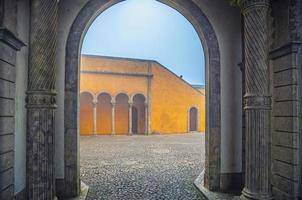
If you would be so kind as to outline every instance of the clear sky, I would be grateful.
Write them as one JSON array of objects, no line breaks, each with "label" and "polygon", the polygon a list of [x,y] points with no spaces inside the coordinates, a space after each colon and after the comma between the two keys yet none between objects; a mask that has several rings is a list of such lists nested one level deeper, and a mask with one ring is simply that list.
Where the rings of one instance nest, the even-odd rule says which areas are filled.
[{"label": "clear sky", "polygon": [[185,80],[192,84],[200,84],[204,85],[205,81],[205,65],[203,49],[201,42],[195,30],[188,20],[178,12],[170,7],[158,2],[154,0],[128,0],[117,4],[104,11],[100,16],[98,16],[89,29],[85,37],[82,49],[82,54],[87,54],[109,56],[146,59],[156,60],[157,61],[178,75],[182,75]]}]

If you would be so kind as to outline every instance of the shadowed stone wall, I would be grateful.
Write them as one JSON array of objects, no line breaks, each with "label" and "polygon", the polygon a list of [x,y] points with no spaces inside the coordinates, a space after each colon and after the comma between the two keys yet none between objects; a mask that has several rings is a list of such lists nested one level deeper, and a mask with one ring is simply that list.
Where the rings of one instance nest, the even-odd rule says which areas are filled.
[{"label": "shadowed stone wall", "polygon": [[301,160],[299,160],[299,152],[301,152],[301,144],[299,144],[301,136],[301,62],[302,32],[302,5],[300,0],[275,0],[272,8],[274,20],[273,32],[274,40],[271,41],[272,45],[270,54],[271,60],[272,91],[273,99],[272,126],[272,175],[273,193],[276,199],[280,200],[293,199],[297,197],[299,192],[299,175],[301,167]]},{"label": "shadowed stone wall", "polygon": [[14,0],[0,0],[0,71],[0,199],[12,199],[14,195],[14,131],[15,101],[16,63],[16,57],[17,51],[24,45],[17,37],[17,2]]}]

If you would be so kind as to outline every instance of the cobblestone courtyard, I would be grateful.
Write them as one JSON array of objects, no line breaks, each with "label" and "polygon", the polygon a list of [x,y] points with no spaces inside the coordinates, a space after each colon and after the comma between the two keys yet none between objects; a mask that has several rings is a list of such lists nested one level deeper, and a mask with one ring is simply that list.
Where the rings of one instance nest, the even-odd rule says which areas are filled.
[{"label": "cobblestone courtyard", "polygon": [[190,133],[182,135],[163,135],[141,136],[103,136],[81,137],[81,180],[90,186],[87,200],[97,199],[112,200],[159,200],[163,199],[168,200],[191,200],[204,199],[198,190],[194,187],[193,182],[203,169],[204,163],[204,134],[196,133]]}]

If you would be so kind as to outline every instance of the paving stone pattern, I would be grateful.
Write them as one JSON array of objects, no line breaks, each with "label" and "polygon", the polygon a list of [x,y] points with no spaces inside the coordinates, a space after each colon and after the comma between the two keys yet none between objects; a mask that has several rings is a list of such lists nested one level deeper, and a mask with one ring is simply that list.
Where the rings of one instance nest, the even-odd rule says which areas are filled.
[{"label": "paving stone pattern", "polygon": [[189,133],[182,135],[178,134],[172,135],[134,136],[101,136],[81,137],[80,149],[81,151],[81,179],[90,187],[87,199],[123,200],[195,200],[204,199],[200,192],[194,187],[193,182],[201,172],[204,166],[204,134],[198,133]]}]

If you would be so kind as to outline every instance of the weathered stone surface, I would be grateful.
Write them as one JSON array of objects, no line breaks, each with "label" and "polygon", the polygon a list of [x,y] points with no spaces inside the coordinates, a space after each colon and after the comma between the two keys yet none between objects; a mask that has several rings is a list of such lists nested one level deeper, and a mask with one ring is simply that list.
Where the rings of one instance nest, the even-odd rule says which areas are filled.
[{"label": "weathered stone surface", "polygon": [[299,113],[298,109],[297,111],[298,102],[296,101],[287,101],[283,102],[275,102],[274,104],[274,108],[273,115],[276,117],[297,117]]},{"label": "weathered stone surface", "polygon": [[14,115],[14,100],[8,99],[1,99],[0,97],[0,116],[4,116],[5,117],[9,116],[13,117]]},{"label": "weathered stone surface", "polygon": [[0,136],[0,153],[5,153],[13,150],[14,148],[14,135],[12,134],[8,134],[10,135],[4,135]]},{"label": "weathered stone surface", "polygon": [[297,149],[287,148],[286,148],[279,146],[273,146],[272,149],[272,158],[274,159],[288,163],[292,165],[298,165],[298,159],[297,161],[298,156],[298,152],[299,153]]},{"label": "weathered stone surface", "polygon": [[0,136],[3,135],[9,134],[14,132],[14,118],[12,117],[0,117]]},{"label": "weathered stone surface", "polygon": [[11,82],[4,80],[0,79],[0,97],[5,98],[14,99],[15,95],[15,84]]},{"label": "weathered stone surface", "polygon": [[298,89],[297,85],[287,85],[289,86],[278,87],[274,89],[274,101],[290,101],[294,100],[297,101],[298,99]]},{"label": "weathered stone surface", "polygon": [[293,66],[291,63],[294,61],[292,55],[290,54],[288,55],[287,55],[280,57],[277,59],[273,61],[273,67],[274,73],[275,73],[287,70],[291,70],[296,69],[297,65],[298,64],[293,63]]},{"label": "weathered stone surface", "polygon": [[12,185],[4,189],[0,192],[0,199],[3,200],[9,200],[13,199],[14,189],[14,188]]},{"label": "weathered stone surface", "polygon": [[16,62],[16,50],[13,49],[6,44],[0,41],[0,60],[1,60],[8,63],[9,64],[13,66],[15,66]]},{"label": "weathered stone surface", "polygon": [[272,141],[273,145],[283,146],[285,147],[294,148],[298,148],[299,144],[299,134],[297,133],[284,132],[274,131],[272,137]]},{"label": "weathered stone surface", "polygon": [[15,82],[16,75],[15,71],[15,67],[1,60],[0,61],[0,78],[11,82]]},{"label": "weathered stone surface", "polygon": [[0,190],[3,190],[8,187],[14,183],[13,180],[14,182],[13,177],[13,168],[11,168],[5,171],[1,172],[0,177]]},{"label": "weathered stone surface", "polygon": [[279,72],[274,74],[274,87],[277,87],[287,85],[296,85],[298,82],[298,76],[297,69],[293,68],[288,70],[282,71]]},{"label": "weathered stone surface", "polygon": [[274,119],[274,130],[287,132],[291,132],[298,133],[299,129],[299,118],[297,117],[278,117]]},{"label": "weathered stone surface", "polygon": [[279,175],[283,177],[287,178],[294,181],[298,181],[298,177],[295,176],[295,171],[298,166],[297,165],[293,165],[285,162],[282,162],[278,160],[274,160],[274,164],[273,162],[274,168],[274,172]]},{"label": "weathered stone surface", "polygon": [[294,192],[294,185],[292,181],[292,180],[284,178],[285,177],[280,176],[275,174],[272,179],[272,182],[274,186],[278,188],[282,188],[282,191],[288,194],[293,194]]},{"label": "weathered stone surface", "polygon": [[0,167],[1,171],[3,171],[8,170],[8,169],[13,167],[14,158],[14,154],[13,151],[3,154],[0,154]]}]

